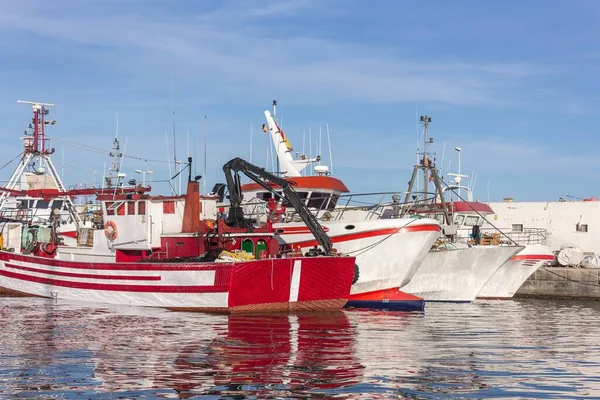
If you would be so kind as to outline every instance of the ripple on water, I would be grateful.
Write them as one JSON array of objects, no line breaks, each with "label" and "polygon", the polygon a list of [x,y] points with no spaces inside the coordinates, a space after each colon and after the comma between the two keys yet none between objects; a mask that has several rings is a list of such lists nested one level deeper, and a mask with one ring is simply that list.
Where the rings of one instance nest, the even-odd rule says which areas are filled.
[{"label": "ripple on water", "polygon": [[225,316],[172,312],[156,309],[99,305],[76,305],[39,299],[3,299],[0,309],[0,395],[6,398],[192,398],[196,396],[243,398],[279,397],[284,398],[439,398],[444,397],[467,398],[580,398],[584,396],[600,396],[600,355],[599,338],[600,306],[595,303],[544,301],[477,302],[470,304],[428,304],[424,313],[406,313],[356,310],[317,314],[250,316]]}]

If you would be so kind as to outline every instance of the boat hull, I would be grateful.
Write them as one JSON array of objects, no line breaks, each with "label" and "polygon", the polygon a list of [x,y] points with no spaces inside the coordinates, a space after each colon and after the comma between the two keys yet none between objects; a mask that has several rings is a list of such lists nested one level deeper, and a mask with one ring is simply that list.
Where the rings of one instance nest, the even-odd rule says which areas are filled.
[{"label": "boat hull", "polygon": [[555,256],[552,252],[549,247],[541,244],[536,244],[532,245],[526,245],[525,248],[502,265],[484,286],[477,296],[478,299],[497,300],[504,300],[511,299],[526,280],[538,269],[547,263],[555,260]]},{"label": "boat hull", "polygon": [[423,311],[425,306],[424,299],[401,291],[398,289],[388,289],[371,292],[351,295],[350,296],[345,306],[347,308],[360,308],[402,311]]},{"label": "boat hull", "polygon": [[159,307],[175,310],[229,313],[298,311],[305,310],[331,310],[343,307],[349,294],[354,272],[354,257],[301,257],[231,262],[203,263],[104,263],[63,261],[0,251],[0,287],[5,293],[53,298],[68,301],[83,301],[125,305]]},{"label": "boat hull", "polygon": [[421,297],[426,301],[467,302],[473,301],[484,285],[503,264],[522,249],[522,246],[474,246],[474,247],[435,251],[429,252],[412,280],[407,285],[400,287],[402,291]]},{"label": "boat hull", "polygon": [[[352,287],[351,294],[359,294],[388,289],[395,289],[409,282],[419,268],[422,261],[440,233],[440,228],[437,221],[429,219],[389,219],[385,220],[349,221],[322,222],[335,247],[338,252],[355,257],[359,273],[358,279]],[[287,223],[275,225],[281,242],[296,248],[300,246],[304,253],[316,244],[310,233],[303,224]]]}]

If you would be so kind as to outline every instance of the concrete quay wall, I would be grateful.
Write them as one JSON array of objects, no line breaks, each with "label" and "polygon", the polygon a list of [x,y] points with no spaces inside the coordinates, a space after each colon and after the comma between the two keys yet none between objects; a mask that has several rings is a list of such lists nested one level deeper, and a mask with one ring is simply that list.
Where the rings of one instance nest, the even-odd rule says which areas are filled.
[{"label": "concrete quay wall", "polygon": [[527,281],[523,284],[517,292],[514,297],[558,298],[569,299],[579,299],[600,300],[600,269],[569,268],[559,267],[542,267],[529,277]]}]

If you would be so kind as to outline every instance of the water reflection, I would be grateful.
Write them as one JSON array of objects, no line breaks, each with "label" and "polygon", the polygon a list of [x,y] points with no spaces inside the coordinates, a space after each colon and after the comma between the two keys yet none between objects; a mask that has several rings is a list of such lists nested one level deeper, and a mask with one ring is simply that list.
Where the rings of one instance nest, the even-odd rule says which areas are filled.
[{"label": "water reflection", "polygon": [[577,398],[600,395],[600,335],[595,328],[600,322],[600,305],[595,303],[520,301],[428,305],[425,313],[367,312],[356,310],[323,314],[232,316],[178,313],[154,309],[71,305],[40,299],[2,299],[0,310],[0,398],[93,398],[194,398],[201,395],[217,398],[443,398],[448,396],[463,398]]},{"label": "water reflection", "polygon": [[3,324],[1,383],[8,388],[7,394],[15,396],[70,394],[92,397],[105,393],[118,393],[124,396],[152,395],[173,398],[188,398],[202,394],[237,396],[288,396],[329,391],[359,383],[362,379],[362,367],[353,356],[354,330],[344,312],[290,315],[221,316],[164,312],[160,310],[132,308],[92,308],[63,305],[37,300],[22,300],[1,308],[0,317],[3,322],[12,319],[10,324]]}]

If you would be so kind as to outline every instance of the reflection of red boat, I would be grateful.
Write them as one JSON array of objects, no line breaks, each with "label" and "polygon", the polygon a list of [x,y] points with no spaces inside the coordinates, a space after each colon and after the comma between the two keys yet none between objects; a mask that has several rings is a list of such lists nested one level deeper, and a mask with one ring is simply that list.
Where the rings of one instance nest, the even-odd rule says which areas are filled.
[{"label": "reflection of red boat", "polygon": [[[83,345],[90,349],[89,360],[93,361],[88,384],[95,392],[128,398],[136,392],[152,398],[163,395],[167,398],[192,398],[203,395],[221,396],[236,395],[263,398],[282,397],[304,398],[313,395],[322,398],[334,390],[353,386],[363,381],[364,366],[355,358],[356,328],[344,311],[316,313],[244,315],[208,315],[163,313],[159,310],[146,311],[136,308],[128,308],[130,315],[122,314],[120,309],[99,309],[91,313],[86,309],[68,308],[54,315],[42,334],[44,365],[62,361],[61,355],[67,355]],[[61,339],[62,326],[85,326],[84,333],[72,341]]]},{"label": "reflection of red boat", "polygon": [[216,386],[223,386],[226,393],[219,394],[251,393],[261,398],[266,395],[273,396],[306,395],[308,391],[317,393],[328,390],[357,384],[362,378],[362,367],[353,356],[354,330],[343,312],[312,314],[255,316],[229,316],[227,335],[213,345],[208,362],[215,372],[214,378]]},{"label": "reflection of red boat", "polygon": [[[260,312],[339,309],[346,303],[354,275],[354,257],[338,256],[326,234],[306,207],[299,199],[293,203],[321,247],[307,255],[282,253],[271,220],[260,225],[244,216],[239,172],[260,183],[265,178],[275,181],[279,178],[240,159],[235,159],[224,165],[231,202],[229,215],[214,221],[202,216],[198,177],[192,180],[190,157],[187,196],[149,196],[141,192],[126,194],[105,194],[97,196],[102,208],[103,229],[79,229],[77,246],[63,246],[59,236],[57,221],[50,226],[29,225],[20,221],[8,222],[0,226],[0,292],[77,301],[91,301],[115,304],[162,307],[176,310],[222,312]],[[59,188],[64,188],[45,149],[44,116],[48,114],[44,104],[33,103],[33,136],[24,156],[27,161],[42,156],[53,174]],[[288,194],[292,200],[297,194],[290,188]],[[73,206],[67,208],[77,221]],[[58,194],[65,196],[65,190],[59,190]],[[8,198],[5,191],[0,200]]]}]

